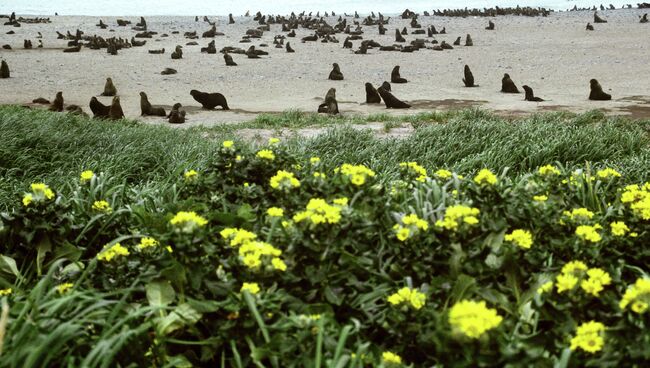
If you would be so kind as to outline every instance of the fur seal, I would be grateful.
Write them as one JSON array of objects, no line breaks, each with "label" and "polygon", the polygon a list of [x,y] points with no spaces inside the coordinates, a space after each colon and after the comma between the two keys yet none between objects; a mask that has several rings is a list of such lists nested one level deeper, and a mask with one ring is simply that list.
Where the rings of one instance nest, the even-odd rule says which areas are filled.
[{"label": "fur seal", "polygon": [[2,46],[3,49],[10,50],[12,49],[10,45],[6,44]]},{"label": "fur seal", "polygon": [[495,28],[495,24],[491,21],[489,21],[489,23],[487,27],[484,29],[489,30],[494,30]]},{"label": "fur seal", "polygon": [[406,41],[400,32],[399,29],[396,29],[395,34],[395,42],[399,42],[401,43],[406,42]]},{"label": "fur seal", "polygon": [[66,106],[65,111],[67,111],[67,113],[75,115],[79,115],[83,116],[88,117],[88,116],[83,110],[80,106],[76,105],[73,104],[73,105]]},{"label": "fur seal", "polygon": [[595,100],[602,101],[611,100],[611,95],[604,92],[601,85],[599,83],[596,79],[591,79],[590,82],[590,91],[589,100]]},{"label": "fur seal", "polygon": [[641,17],[640,22],[641,23],[647,23],[649,22],[648,18],[648,14],[646,13]]},{"label": "fur seal", "polygon": [[103,96],[114,96],[117,94],[117,90],[113,83],[112,79],[107,77],[104,89],[104,92],[100,95]]},{"label": "fur seal", "polygon": [[33,100],[32,99],[32,103],[39,104],[45,104],[49,105],[50,103],[50,101],[44,98],[40,97]]},{"label": "fur seal", "polygon": [[396,83],[398,84],[407,83],[407,81],[406,79],[401,77],[400,74],[400,66],[398,65],[396,66],[395,66],[391,73],[391,83]]},{"label": "fur seal", "polygon": [[598,16],[597,12],[594,12],[594,23],[607,23],[607,20],[604,19]]},{"label": "fur seal", "polygon": [[182,59],[183,54],[182,50],[182,46],[178,45],[177,45],[174,52],[172,52],[171,57],[172,60]]},{"label": "fur seal", "polygon": [[541,102],[544,101],[543,99],[539,97],[535,97],[533,92],[532,88],[526,85],[523,85],[522,88],[524,89],[525,93],[525,101],[537,102]]},{"label": "fur seal", "polygon": [[65,53],[75,53],[80,51],[81,47],[81,45],[77,45],[77,46],[66,48],[62,51]]},{"label": "fur seal", "polygon": [[594,29],[594,27],[589,23],[587,23],[586,30],[589,31],[593,31]]},{"label": "fur seal", "polygon": [[151,54],[164,54],[165,52],[165,48],[160,49],[148,50],[148,53]]},{"label": "fur seal", "polygon": [[173,107],[168,116],[168,119],[169,123],[176,124],[181,124],[185,122],[186,111],[185,110],[181,110],[182,105],[180,103],[176,103]]},{"label": "fur seal", "polygon": [[165,68],[161,73],[161,75],[172,75],[177,73],[178,72],[174,69],[170,68]]},{"label": "fur seal", "polygon": [[237,65],[234,61],[231,55],[226,52],[225,51],[224,56],[223,56],[227,67],[228,66],[237,66]]},{"label": "fur seal", "polygon": [[502,87],[501,92],[506,93],[520,93],[520,92],[510,77],[508,73],[505,73],[503,78],[502,79]]},{"label": "fur seal", "polygon": [[48,109],[50,111],[58,112],[62,112],[63,110],[64,101],[63,96],[61,91],[57,92],[56,96],[54,100]]},{"label": "fur seal", "polygon": [[98,101],[97,97],[92,97],[90,101],[89,106],[94,116],[94,118],[103,118],[108,117],[110,110],[110,106],[105,105]]},{"label": "fur seal", "polygon": [[229,15],[229,24],[235,24],[235,21],[231,12]]},{"label": "fur seal", "polygon": [[412,106],[398,99],[388,91],[382,87],[377,90],[385,104],[387,108],[393,108],[398,109],[409,108]]},{"label": "fur seal", "polygon": [[390,92],[392,89],[392,88],[389,82],[385,81],[384,81],[380,87]]},{"label": "fur seal", "polygon": [[148,101],[148,97],[145,92],[140,92],[140,97],[141,115],[143,116],[147,115],[156,116],[166,116],[164,108],[152,106],[150,102]]},{"label": "fur seal", "polygon": [[468,65],[464,65],[464,76],[463,81],[466,87],[477,87],[479,86],[474,84],[474,78],[472,73]]},{"label": "fur seal", "polygon": [[366,103],[370,104],[374,104],[381,103],[381,98],[378,92],[371,83],[365,83],[366,97]]},{"label": "fur seal", "polygon": [[331,80],[337,80],[335,81],[343,80],[344,78],[339,66],[337,63],[333,63],[333,69],[330,73],[328,79]]},{"label": "fur seal", "polygon": [[24,49],[32,49],[32,44],[31,40],[24,40]]},{"label": "fur seal", "polygon": [[197,90],[191,90],[190,93],[197,102],[201,103],[203,108],[211,110],[218,106],[221,106],[223,110],[229,110],[229,108],[226,99],[222,94],[218,93],[209,93],[201,92]]},{"label": "fur seal", "polygon": [[203,48],[201,48],[201,53],[205,52],[209,54],[216,54],[217,52],[215,44],[215,42],[214,40],[210,42],[207,47]]},{"label": "fur seal", "polygon": [[453,43],[454,46],[460,46],[461,44],[461,37],[459,36]]},{"label": "fur seal", "polygon": [[4,79],[9,78],[10,78],[10,71],[8,65],[5,60],[2,60],[0,64],[0,78]]},{"label": "fur seal", "polygon": [[290,42],[287,42],[286,47],[286,52],[289,53],[293,53],[296,51],[291,47]]},{"label": "fur seal", "polygon": [[114,96],[110,107],[108,117],[113,120],[118,120],[124,118],[124,114],[122,108],[120,104],[120,99],[118,96]]},{"label": "fur seal", "polygon": [[336,88],[330,88],[326,94],[324,103],[318,106],[318,113],[327,113],[331,115],[339,114],[338,105],[336,98]]}]

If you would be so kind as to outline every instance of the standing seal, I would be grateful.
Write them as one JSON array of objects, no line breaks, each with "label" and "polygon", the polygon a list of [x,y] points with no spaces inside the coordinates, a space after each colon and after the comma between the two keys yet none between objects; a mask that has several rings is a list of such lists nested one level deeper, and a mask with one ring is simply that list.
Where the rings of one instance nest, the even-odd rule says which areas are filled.
[{"label": "standing seal", "polygon": [[58,112],[62,112],[63,110],[64,101],[63,96],[61,91],[58,91],[54,100],[48,109],[50,111]]},{"label": "standing seal", "polygon": [[175,60],[182,59],[183,54],[182,50],[182,46],[178,45],[177,45],[174,52],[172,52],[171,57],[171,59]]},{"label": "standing seal", "polygon": [[596,79],[591,79],[590,82],[590,91],[589,100],[596,100],[600,101],[611,100],[611,95],[604,92],[601,85],[599,83]]},{"label": "standing seal", "polygon": [[113,83],[112,79],[110,77],[106,79],[104,90],[104,92],[100,95],[103,96],[114,96],[117,94],[117,90]]},{"label": "standing seal", "polygon": [[464,76],[463,81],[466,87],[477,87],[479,86],[474,84],[474,78],[472,73],[468,65],[464,65]]},{"label": "standing seal", "polygon": [[381,103],[381,98],[378,92],[371,83],[365,83],[366,97],[366,103],[370,104],[374,104]]},{"label": "standing seal", "polygon": [[0,78],[4,79],[9,78],[10,78],[10,71],[8,65],[5,60],[2,60],[0,63]]},{"label": "standing seal", "polygon": [[473,41],[470,34],[467,34],[465,44],[465,46],[473,46]]},{"label": "standing seal", "polygon": [[401,77],[400,74],[400,66],[398,65],[393,68],[391,75],[391,83],[395,83],[400,84],[407,83],[407,81],[406,79]]},{"label": "standing seal", "polygon": [[143,116],[149,115],[154,116],[166,116],[164,108],[160,107],[156,107],[152,106],[150,102],[148,101],[148,97],[145,92],[140,92],[141,100],[140,98],[141,114]]},{"label": "standing seal", "polygon": [[182,107],[180,103],[175,103],[168,117],[168,122],[172,124],[181,124],[185,122],[186,111],[179,108],[181,108]]},{"label": "standing seal", "polygon": [[387,108],[393,108],[398,109],[409,108],[412,106],[398,99],[388,91],[382,87],[377,90],[384,102]]},{"label": "standing seal", "polygon": [[543,102],[544,100],[542,98],[536,97],[534,95],[532,88],[526,85],[523,85],[522,88],[524,89],[525,93],[525,101],[536,102]]},{"label": "standing seal", "polygon": [[286,47],[286,52],[289,53],[293,53],[296,51],[291,47],[290,42],[287,42]]},{"label": "standing seal", "polygon": [[326,94],[324,103],[318,106],[318,113],[327,113],[331,115],[339,114],[338,105],[336,98],[336,88],[330,88]]},{"label": "standing seal", "polygon": [[344,78],[339,66],[337,63],[333,63],[333,69],[330,73],[328,79],[331,80],[337,80],[335,81],[343,80]]},{"label": "standing seal", "polygon": [[508,73],[505,73],[503,78],[502,81],[502,87],[501,92],[506,93],[520,93],[520,92],[510,77]]},{"label": "standing seal", "polygon": [[484,29],[489,30],[494,30],[495,28],[495,24],[491,21],[489,21],[489,23],[487,27]]},{"label": "standing seal", "polygon": [[226,99],[222,94],[218,93],[209,93],[201,92],[197,90],[191,90],[190,93],[195,100],[201,104],[203,108],[211,110],[218,106],[221,106],[223,110],[229,110],[229,108]]},{"label": "standing seal", "polygon": [[228,66],[237,66],[237,65],[234,61],[231,55],[226,52],[225,51],[224,56],[223,56],[227,67]]},{"label": "standing seal", "polygon": [[110,110],[110,106],[104,105],[101,102],[100,103],[96,97],[92,97],[90,101],[89,106],[94,116],[94,118],[104,118],[108,117]]},{"label": "standing seal", "polygon": [[120,99],[118,96],[114,96],[109,110],[109,114],[108,117],[113,120],[118,120],[124,118],[124,114],[122,108],[120,104]]},{"label": "standing seal", "polygon": [[406,41],[400,32],[399,29],[396,29],[395,34],[395,42],[397,42],[401,43],[406,42]]}]

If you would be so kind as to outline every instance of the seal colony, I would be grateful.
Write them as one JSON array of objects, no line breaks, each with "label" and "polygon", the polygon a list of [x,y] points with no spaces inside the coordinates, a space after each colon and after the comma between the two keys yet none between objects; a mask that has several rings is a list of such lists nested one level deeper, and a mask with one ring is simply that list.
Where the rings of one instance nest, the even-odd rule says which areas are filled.
[{"label": "seal colony", "polygon": [[[544,17],[555,16],[554,12],[539,8],[496,8],[477,12],[445,10],[421,14],[407,10],[398,16],[378,14],[322,17],[303,13],[284,16],[258,13],[253,17],[238,17],[231,15],[224,20],[196,17],[194,24],[180,27],[173,23],[156,21],[101,18],[75,29],[61,29],[56,21],[39,26],[45,40],[35,49],[30,44],[41,36],[12,30],[5,37],[13,48],[2,55],[0,78],[25,82],[38,68],[26,69],[20,59],[21,54],[47,52],[77,52],[69,60],[81,60],[95,50],[104,50],[105,63],[121,65],[125,72],[109,73],[102,93],[96,90],[79,101],[72,89],[61,88],[67,97],[82,106],[90,99],[89,107],[94,117],[117,119],[123,116],[122,103],[129,113],[138,107],[133,84],[124,76],[129,65],[125,63],[125,56],[132,55],[137,47],[148,58],[140,66],[142,74],[149,74],[156,84],[135,87],[150,92],[161,105],[152,107],[145,92],[140,93],[139,113],[143,116],[166,116],[166,110],[182,96],[192,97],[179,99],[185,105],[192,105],[192,100],[208,112],[218,107],[228,112],[230,99],[236,108],[251,101],[240,97],[240,88],[262,93],[276,81],[265,81],[224,87],[220,84],[236,75],[246,75],[273,64],[286,79],[298,63],[309,61],[311,74],[299,77],[305,82],[319,80],[309,96],[299,93],[304,98],[322,98],[322,92],[337,88],[326,96],[326,105],[312,110],[328,113],[344,113],[355,105],[376,105],[382,103],[389,109],[408,108],[429,97],[422,87],[433,79],[435,87],[445,91],[444,99],[464,98],[464,87],[472,87],[474,99],[488,99],[498,94],[498,76],[484,73],[486,65],[493,65],[496,61],[474,57],[467,50],[472,47],[481,52],[487,48],[486,38],[492,47],[499,48],[499,35],[508,31],[509,24],[498,16]],[[519,62],[509,60],[497,73],[504,74],[500,91],[506,93],[521,93],[517,85],[523,86],[526,101],[544,102],[535,96],[529,85],[544,91],[543,96],[564,103],[549,90],[548,73],[521,74]],[[589,79],[596,77],[615,92],[615,97],[622,98],[627,92],[607,73],[591,72],[587,67],[583,73],[570,77],[584,87],[589,80],[590,96],[579,100],[607,101],[612,99],[610,91]],[[610,26],[622,23],[610,10],[594,11],[590,9],[574,21],[576,29],[584,30],[584,23],[599,23],[593,33],[584,33],[585,38],[607,33]],[[434,51],[453,54],[455,62],[454,82],[438,81],[437,61],[432,62],[424,69],[409,62],[410,57],[436,59]],[[52,103],[53,111],[80,111],[77,105],[63,105],[63,95]],[[647,28],[645,12],[627,17],[628,24]],[[187,83],[190,87],[181,87],[183,82],[197,73],[202,68],[207,83]],[[472,27],[459,29],[455,17],[492,17],[489,19],[463,20]],[[323,48],[330,50],[329,54],[310,59],[311,51]],[[371,57],[381,59],[381,65],[363,66]],[[296,37],[297,53],[287,41]],[[215,64],[211,58],[215,54],[224,59]],[[504,96],[503,100],[523,100],[515,96]],[[14,28],[21,18],[15,18],[8,27]],[[162,89],[174,91],[170,98]],[[276,93],[278,100],[287,93]],[[192,115],[199,110],[187,109]],[[39,95],[32,94],[25,102]],[[337,102],[336,93],[343,97]]]}]

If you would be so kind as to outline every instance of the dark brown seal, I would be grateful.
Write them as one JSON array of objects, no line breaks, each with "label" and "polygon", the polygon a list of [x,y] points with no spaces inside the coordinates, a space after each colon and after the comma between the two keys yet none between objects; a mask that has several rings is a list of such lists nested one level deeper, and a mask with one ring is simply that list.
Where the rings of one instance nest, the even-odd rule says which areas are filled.
[{"label": "dark brown seal", "polygon": [[141,115],[144,116],[148,115],[155,116],[166,116],[164,108],[156,106],[152,106],[150,102],[148,101],[148,97],[145,92],[140,92],[141,99],[140,101],[141,111]]},{"label": "dark brown seal", "polygon": [[520,93],[520,92],[510,77],[508,73],[505,73],[503,78],[502,79],[502,87],[501,92],[506,93]]},{"label": "dark brown seal", "polygon": [[465,65],[464,70],[464,76],[463,81],[466,87],[477,87],[479,86],[474,84],[474,78],[472,73],[468,65]]},{"label": "dark brown seal", "polygon": [[204,109],[213,109],[218,106],[222,107],[223,110],[229,110],[229,108],[226,99],[222,94],[218,93],[209,93],[201,92],[197,90],[193,90],[189,92],[195,100],[201,104]]},{"label": "dark brown seal", "polygon": [[337,80],[335,81],[343,80],[344,78],[339,66],[337,63],[333,63],[333,68],[329,75],[328,79],[331,80]]},{"label": "dark brown seal", "polygon": [[535,97],[532,88],[526,85],[523,85],[522,88],[524,89],[525,93],[525,99],[526,101],[535,102],[540,102],[544,101],[543,99],[539,97]]},{"label": "dark brown seal", "polygon": [[611,95],[604,92],[601,85],[600,84],[596,79],[591,79],[590,82],[590,91],[589,100],[598,100],[600,101],[611,100]]},{"label": "dark brown seal", "polygon": [[401,84],[406,83],[407,83],[407,80],[406,79],[401,77],[400,74],[400,66],[398,65],[396,66],[395,66],[391,73],[391,83]]},{"label": "dark brown seal", "polygon": [[105,118],[109,116],[110,108],[110,106],[102,104],[96,97],[92,97],[90,101],[89,106],[94,116],[94,118]]},{"label": "dark brown seal", "polygon": [[319,105],[318,110],[319,113],[327,113],[332,115],[339,114],[338,105],[336,98],[336,88],[330,88],[326,94],[324,103]]},{"label": "dark brown seal", "polygon": [[109,114],[108,117],[113,120],[118,120],[124,118],[124,114],[122,108],[120,104],[120,99],[118,96],[114,96],[109,110]]},{"label": "dark brown seal", "polygon": [[396,98],[392,93],[381,87],[377,90],[380,95],[386,106],[386,108],[391,108],[398,109],[409,108],[412,106],[407,103]]},{"label": "dark brown seal", "polygon": [[367,82],[369,83],[365,83],[366,97],[366,103],[370,104],[374,104],[381,103],[381,98],[378,92],[371,83]]},{"label": "dark brown seal", "polygon": [[62,92],[57,92],[56,96],[54,100],[48,109],[49,111],[62,112],[63,110],[64,101],[63,97]]},{"label": "dark brown seal", "polygon": [[117,90],[113,83],[112,79],[110,77],[106,79],[106,81],[103,93],[102,92],[101,96],[114,96],[117,94]]}]

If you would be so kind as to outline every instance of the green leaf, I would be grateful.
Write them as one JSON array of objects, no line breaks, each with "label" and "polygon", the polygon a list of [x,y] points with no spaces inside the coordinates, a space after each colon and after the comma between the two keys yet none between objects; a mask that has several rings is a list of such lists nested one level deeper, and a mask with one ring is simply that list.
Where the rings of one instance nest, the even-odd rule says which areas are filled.
[{"label": "green leaf", "polygon": [[165,336],[185,326],[193,324],[200,320],[202,316],[202,314],[193,309],[189,304],[185,303],[178,306],[168,315],[162,318],[157,321],[157,330],[161,335]]},{"label": "green leaf", "polygon": [[183,368],[192,368],[193,366],[192,364],[185,356],[181,355],[175,355],[177,356],[172,356],[167,358],[167,363],[166,367]]},{"label": "green leaf", "polygon": [[342,304],[342,298],[329,286],[327,286],[324,290],[324,295],[327,301],[332,304],[339,306]]},{"label": "green leaf", "polygon": [[175,297],[175,292],[173,288],[168,281],[158,280],[160,281],[153,281],[147,284],[145,287],[147,299],[150,305],[156,307],[164,307],[168,305],[174,301]]},{"label": "green leaf", "polygon": [[51,252],[52,246],[49,237],[45,236],[38,244],[36,248],[37,248],[37,272],[39,276],[42,275],[42,270],[44,261],[47,253]]},{"label": "green leaf", "polygon": [[22,277],[17,267],[16,261],[12,258],[7,256],[1,255],[0,256],[0,272],[13,275],[17,278],[18,278]]}]

